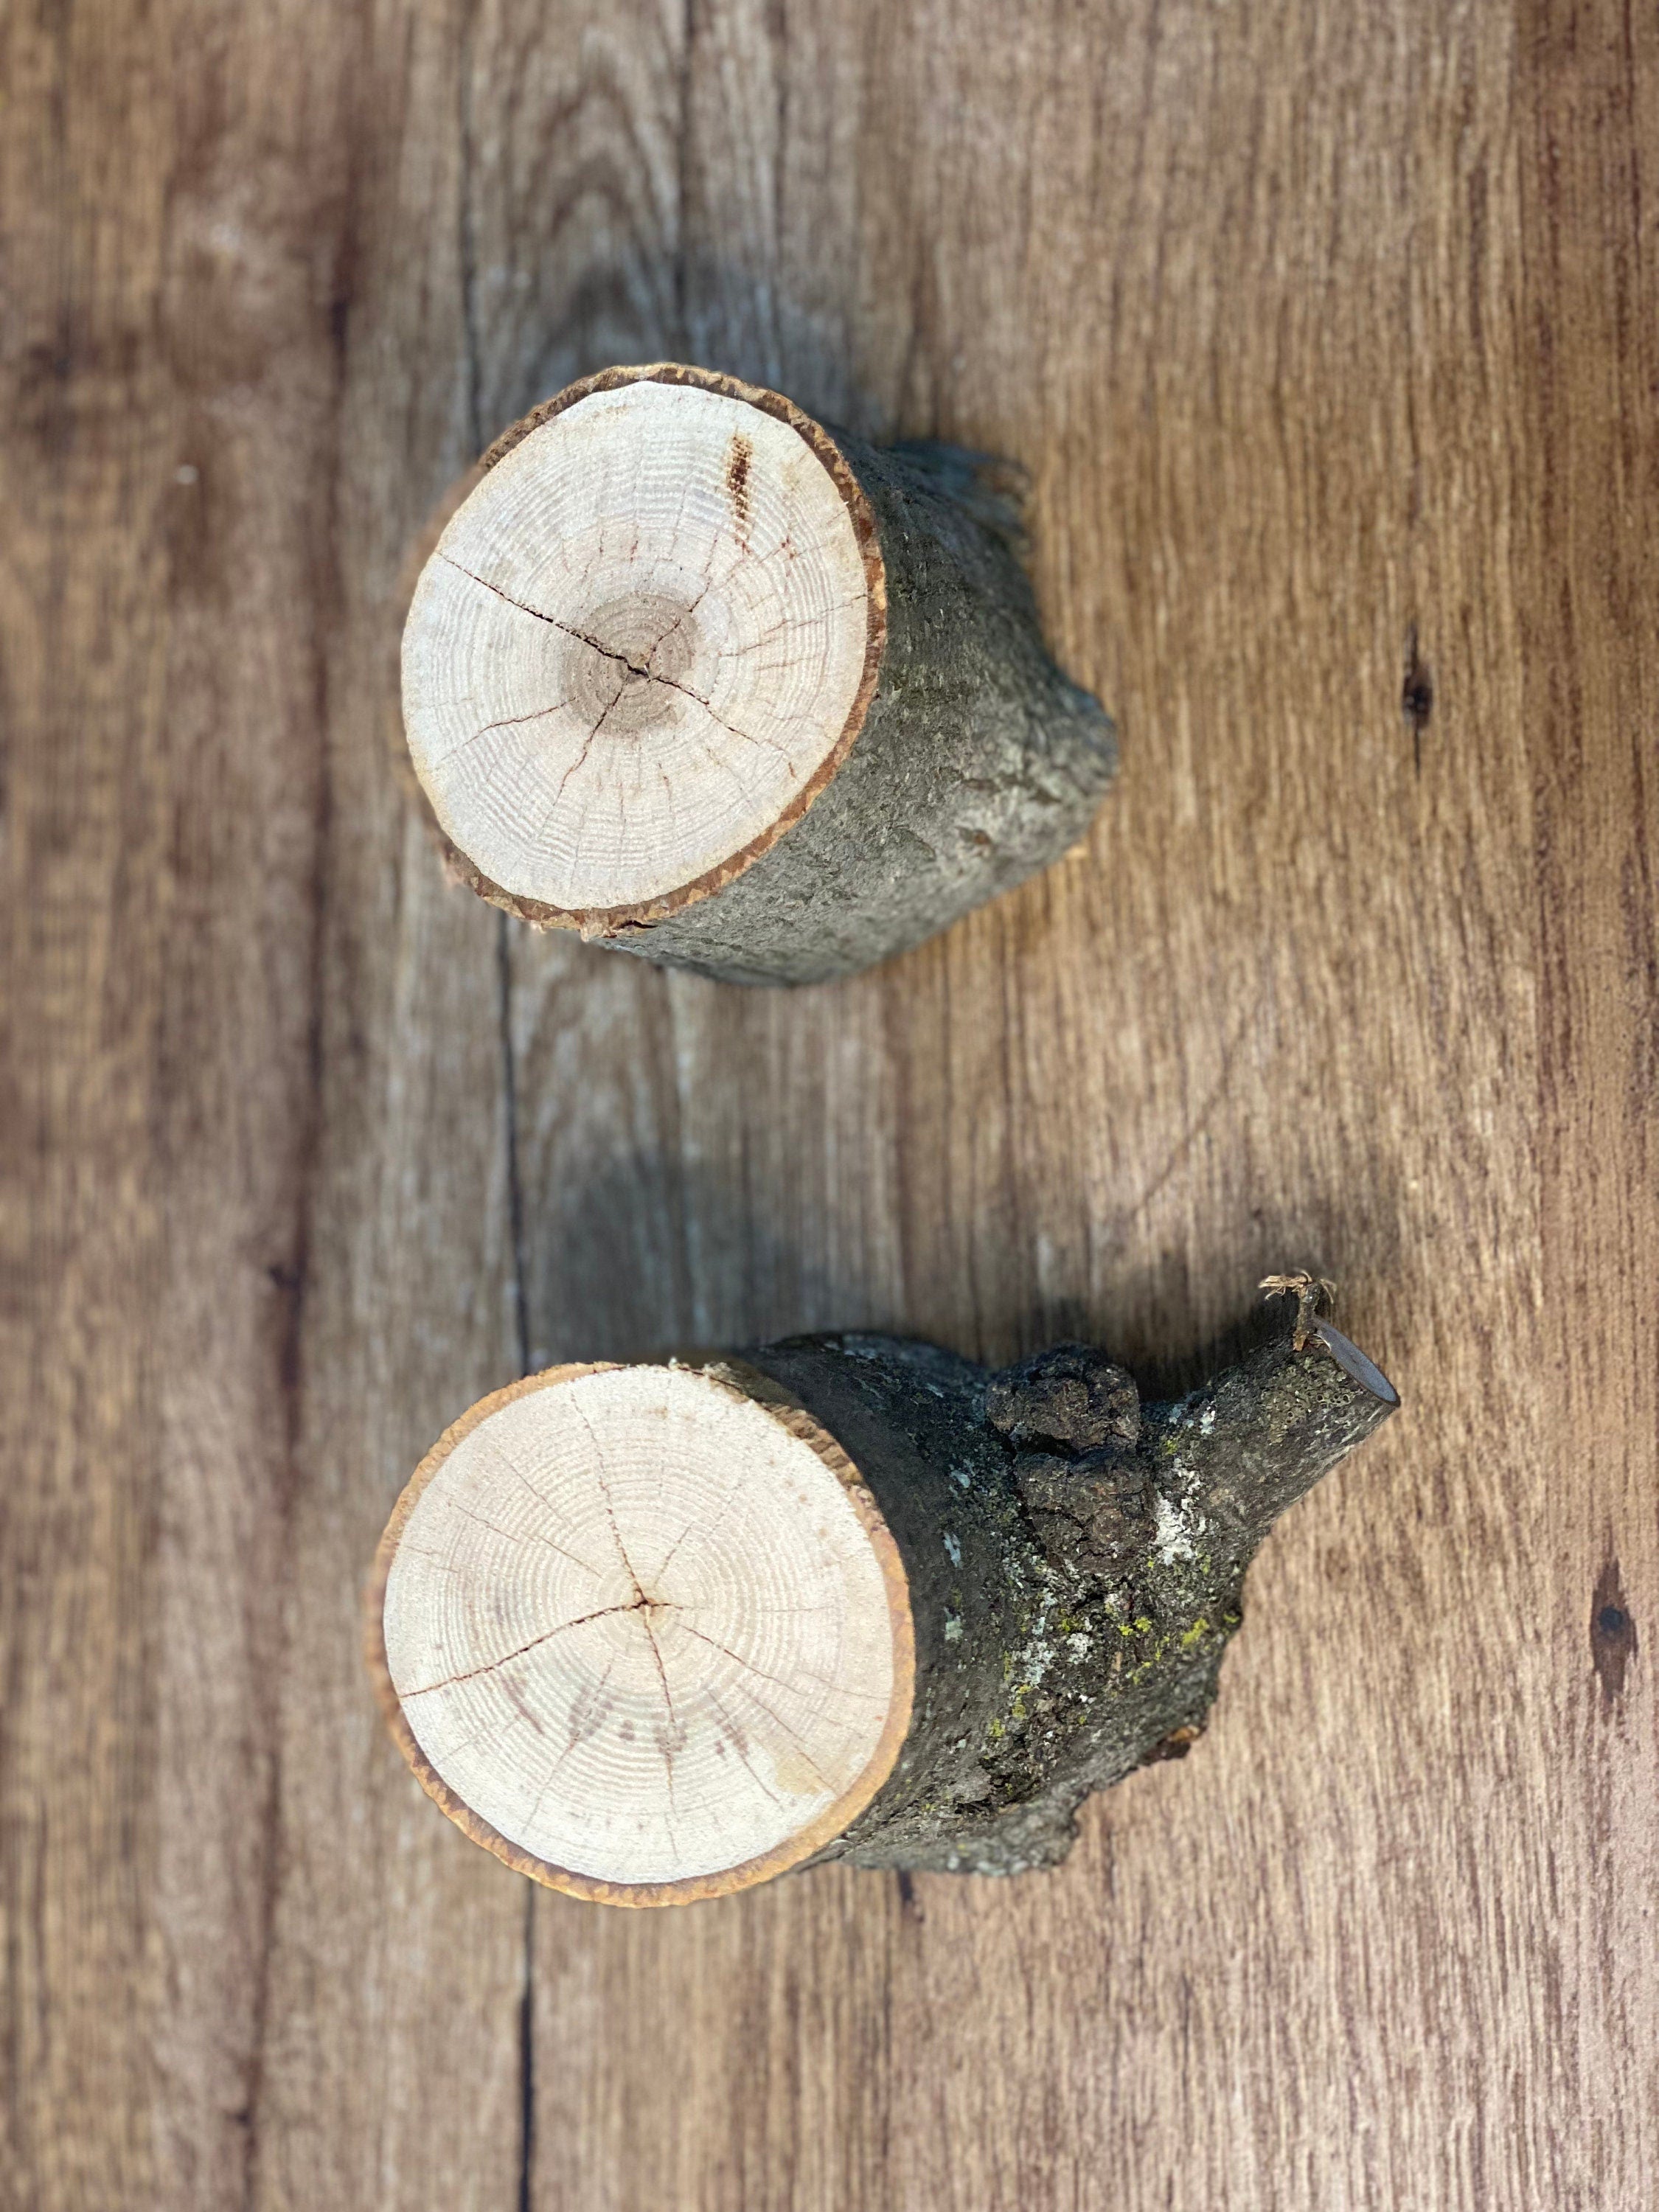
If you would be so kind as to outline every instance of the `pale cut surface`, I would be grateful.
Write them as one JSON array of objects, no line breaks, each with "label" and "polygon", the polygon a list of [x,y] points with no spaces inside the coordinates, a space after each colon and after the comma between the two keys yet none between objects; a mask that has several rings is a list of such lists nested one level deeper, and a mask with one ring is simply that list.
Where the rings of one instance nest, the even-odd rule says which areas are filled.
[{"label": "pale cut surface", "polygon": [[413,763],[444,831],[489,882],[512,895],[575,914],[631,908],[691,887],[757,846],[800,798],[843,736],[863,678],[871,609],[862,555],[844,495],[810,443],[785,421],[749,403],[699,387],[641,381],[589,394],[530,433],[488,472],[449,522],[419,580],[404,635],[404,715]]},{"label": "pale cut surface", "polygon": [[425,1486],[403,1529],[387,1579],[383,1616],[387,1670],[420,1751],[456,1798],[520,1848],[552,1868],[611,1884],[666,1884],[716,1874],[776,1851],[818,1820],[860,1782],[883,1741],[896,1692],[892,1620],[882,1562],[846,1485],[811,1444],[734,1388],[695,1370],[644,1367],[583,1372],[501,1403],[461,1438]]}]

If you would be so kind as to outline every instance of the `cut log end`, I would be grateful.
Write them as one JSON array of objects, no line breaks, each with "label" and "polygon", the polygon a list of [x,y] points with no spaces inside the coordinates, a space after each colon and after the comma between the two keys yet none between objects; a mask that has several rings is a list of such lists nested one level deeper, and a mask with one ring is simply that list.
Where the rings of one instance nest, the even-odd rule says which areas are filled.
[{"label": "cut log end", "polygon": [[559,1368],[486,1399],[442,1438],[405,1491],[380,1547],[370,1623],[371,1658],[395,1736],[425,1789],[467,1832],[520,1871],[578,1895],[622,1904],[672,1904],[749,1887],[807,1858],[857,1818],[891,1771],[909,1724],[915,1662],[905,1570],[878,1508],[835,1439],[766,1377],[741,1367],[677,1366]]},{"label": "cut log end", "polygon": [[831,439],[785,399],[708,373],[659,368],[611,372],[562,394],[503,439],[441,537],[417,582],[403,641],[404,716],[413,765],[446,838],[477,890],[526,918],[607,934],[671,915],[735,879],[807,809],[855,738],[874,690],[884,632],[884,571],[869,504]]},{"label": "cut log end", "polygon": [[1375,1401],[1386,1413],[1399,1408],[1400,1398],[1392,1383],[1359,1348],[1328,1322],[1316,1322],[1313,1331],[1337,1364],[1365,1395]]}]

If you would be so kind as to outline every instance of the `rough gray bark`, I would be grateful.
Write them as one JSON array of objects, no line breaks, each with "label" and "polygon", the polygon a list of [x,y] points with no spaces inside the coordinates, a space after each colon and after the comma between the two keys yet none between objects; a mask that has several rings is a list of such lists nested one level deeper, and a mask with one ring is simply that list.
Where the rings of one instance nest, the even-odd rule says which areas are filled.
[{"label": "rough gray bark", "polygon": [[1070,682],[1047,654],[1019,550],[1018,514],[1009,495],[994,489],[995,464],[948,447],[920,443],[880,450],[833,428],[830,433],[875,514],[887,587],[887,634],[876,694],[844,763],[801,819],[726,887],[659,921],[627,926],[607,941],[657,961],[741,983],[809,982],[854,973],[918,943],[1051,863],[1084,835],[1116,768],[1115,732],[1097,700]]},{"label": "rough gray bark", "polygon": [[492,902],[538,927],[580,927],[584,935],[663,963],[744,984],[804,983],[852,974],[915,945],[1051,863],[1083,836],[1116,769],[1115,731],[1098,702],[1065,677],[1047,653],[1023,557],[1016,471],[984,456],[924,441],[879,449],[805,419],[787,400],[710,372],[671,365],[608,372],[570,387],[506,432],[485,456],[468,488],[529,432],[591,392],[639,377],[701,386],[776,412],[839,453],[868,503],[885,575],[885,635],[874,692],[842,762],[797,820],[728,880],[659,915],[571,915],[501,890],[439,832],[453,872]]},{"label": "rough gray bark", "polygon": [[1227,1641],[1241,1622],[1243,1571],[1277,1516],[1398,1407],[1387,1380],[1334,1328],[1301,1316],[1277,1339],[1178,1402],[1142,1405],[1130,1376],[1093,1347],[1066,1345],[998,1375],[928,1345],[870,1334],[797,1338],[744,1354],[828,1427],[859,1465],[898,1543],[909,1579],[918,1656],[915,1717],[895,1771],[872,1805],[823,1855],[869,1867],[1009,1874],[1058,1863],[1071,1847],[1080,1802],[1153,1758],[1182,1754],[1204,1727]]}]

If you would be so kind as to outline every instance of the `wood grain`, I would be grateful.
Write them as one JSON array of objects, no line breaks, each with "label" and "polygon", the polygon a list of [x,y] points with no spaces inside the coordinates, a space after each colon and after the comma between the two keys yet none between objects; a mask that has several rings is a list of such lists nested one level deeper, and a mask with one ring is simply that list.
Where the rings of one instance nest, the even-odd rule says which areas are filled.
[{"label": "wood grain", "polygon": [[[19,2205],[838,2208],[1640,2208],[1659,2195],[1658,1764],[1654,918],[1656,34],[1613,1],[1033,4],[486,0],[316,9],[171,1],[5,18],[4,276],[5,1253],[4,2115],[0,2162]],[[1085,1330],[1168,1386],[1284,1265],[1336,1276],[1340,1321],[1401,1386],[1407,1411],[1274,1534],[1205,1741],[1097,1802],[1066,1869],[1009,1886],[823,1871],[667,1917],[535,1900],[448,1827],[380,1738],[356,1655],[359,1583],[395,1489],[446,1420],[522,1366],[861,1322],[997,1357]],[[386,727],[398,567],[428,506],[490,433],[576,374],[667,353],[764,381],[863,434],[931,434],[1016,456],[1033,471],[1038,592],[1055,649],[1120,717],[1124,775],[1085,854],[884,971],[799,995],[734,992],[515,929],[443,884],[391,766]]]}]

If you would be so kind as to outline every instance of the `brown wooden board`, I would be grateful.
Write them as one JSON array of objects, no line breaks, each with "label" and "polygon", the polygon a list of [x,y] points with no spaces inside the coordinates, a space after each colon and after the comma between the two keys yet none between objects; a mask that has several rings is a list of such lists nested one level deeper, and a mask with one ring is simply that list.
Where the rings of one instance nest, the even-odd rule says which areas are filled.
[{"label": "brown wooden board", "polygon": [[[0,2202],[56,2212],[209,2208],[1209,2212],[1555,2206],[1638,2212],[1659,2198],[1659,1357],[1655,697],[1659,696],[1658,32],[1642,12],[1602,3],[877,0],[380,0],[338,8],[89,2],[0,17],[0,731],[5,743],[0,1701]],[[823,1870],[678,1913],[623,1915],[530,1890],[437,1817],[380,1730],[357,1653],[360,1584],[395,1492],[444,1423],[523,1366],[863,1322],[998,1358],[1079,1332],[1177,1386],[1275,1267],[1334,1275],[1340,1321],[1401,1387],[1406,1411],[1273,1534],[1204,1741],[1095,1803],[1065,1869],[1006,1884]],[[518,929],[443,881],[390,749],[399,567],[432,502],[494,431],[574,374],[665,354],[766,382],[865,435],[938,434],[1030,468],[1038,595],[1058,653],[1119,717],[1124,769],[1086,852],[883,972],[800,994],[741,993]]]}]

